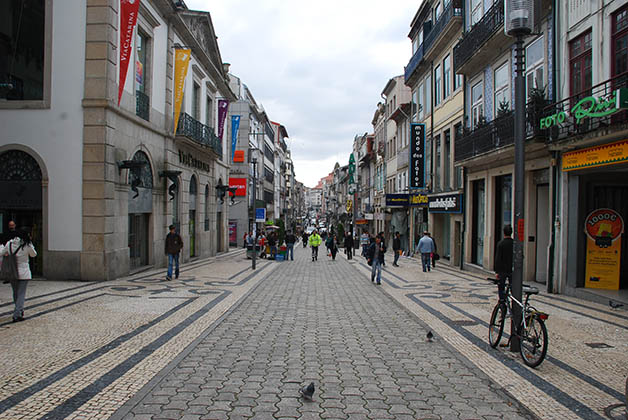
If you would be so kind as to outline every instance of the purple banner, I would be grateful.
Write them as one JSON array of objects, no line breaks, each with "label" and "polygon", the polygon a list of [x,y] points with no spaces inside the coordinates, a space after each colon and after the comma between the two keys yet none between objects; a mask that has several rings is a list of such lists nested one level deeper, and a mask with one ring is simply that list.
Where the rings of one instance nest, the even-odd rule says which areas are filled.
[{"label": "purple banner", "polygon": [[218,100],[218,131],[217,135],[221,140],[223,139],[224,125],[227,114],[229,103],[227,100],[222,100]]}]

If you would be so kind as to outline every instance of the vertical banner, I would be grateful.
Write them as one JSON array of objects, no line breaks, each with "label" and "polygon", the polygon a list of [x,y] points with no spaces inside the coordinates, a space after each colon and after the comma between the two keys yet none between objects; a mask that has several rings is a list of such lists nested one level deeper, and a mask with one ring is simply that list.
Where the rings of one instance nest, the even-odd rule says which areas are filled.
[{"label": "vertical banner", "polygon": [[585,287],[612,290],[619,290],[620,280],[621,239],[624,229],[623,219],[615,210],[605,208],[595,210],[589,214],[585,220],[585,231],[587,238],[586,258]]},{"label": "vertical banner", "polygon": [[229,245],[232,246],[237,246],[237,221],[231,220],[229,222]]},{"label": "vertical banner", "polygon": [[409,188],[414,189],[418,189],[425,188],[425,125],[423,124],[411,123],[410,128],[411,132],[409,153],[410,153],[409,161],[410,173],[410,183]]},{"label": "vertical banner", "polygon": [[231,138],[232,153],[231,155],[232,157],[232,162],[234,161],[235,151],[237,143],[237,139],[239,127],[240,119],[241,115],[232,115],[231,120],[232,124],[231,133],[232,140]]},{"label": "vertical banner", "polygon": [[120,0],[120,24],[119,28],[120,34],[119,73],[119,81],[118,106],[120,103],[126,80],[129,65],[132,54],[132,48],[133,34],[137,19],[140,0]]},{"label": "vertical banner", "polygon": [[191,53],[190,49],[175,48],[174,91],[174,134],[176,134],[178,125],[179,118],[184,92],[184,85],[187,74]]},{"label": "vertical banner", "polygon": [[218,130],[217,134],[220,139],[223,140],[224,125],[228,109],[229,101],[222,99],[218,101]]}]

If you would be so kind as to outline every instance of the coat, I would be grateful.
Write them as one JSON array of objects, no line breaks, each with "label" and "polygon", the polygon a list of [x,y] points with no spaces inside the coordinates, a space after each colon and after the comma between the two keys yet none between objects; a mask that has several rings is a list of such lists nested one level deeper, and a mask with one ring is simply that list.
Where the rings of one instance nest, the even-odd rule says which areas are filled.
[{"label": "coat", "polygon": [[433,239],[428,236],[424,235],[419,242],[417,246],[417,251],[423,254],[428,253],[432,253],[436,252],[434,243]]},{"label": "coat", "polygon": [[322,237],[317,234],[312,234],[311,236],[310,234],[308,241],[309,245],[313,247],[317,247],[321,245],[322,241]]},{"label": "coat", "polygon": [[178,254],[183,247],[183,243],[182,239],[180,235],[176,233],[172,234],[173,233],[168,233],[165,240],[165,254]]},{"label": "coat", "polygon": [[[31,242],[30,244],[26,245],[19,249],[16,254],[17,262],[18,276],[19,280],[28,280],[32,279],[32,276],[29,264],[29,257],[34,257],[37,255],[34,246]],[[16,237],[5,244],[7,245],[0,245],[0,253],[3,257],[8,256],[10,251],[14,253],[22,244],[22,240]]]},{"label": "coat", "polygon": [[[375,255],[375,251],[378,244],[374,241],[369,247],[367,251],[367,257],[369,260],[373,260]],[[379,260],[380,264],[384,262],[384,256],[386,251],[386,247],[384,243],[380,242],[379,246],[380,246]]]}]

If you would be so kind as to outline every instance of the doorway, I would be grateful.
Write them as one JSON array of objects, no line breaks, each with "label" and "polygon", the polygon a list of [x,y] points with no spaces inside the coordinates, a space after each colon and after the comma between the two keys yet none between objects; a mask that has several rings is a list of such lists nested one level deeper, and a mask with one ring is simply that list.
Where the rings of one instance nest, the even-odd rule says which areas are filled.
[{"label": "doorway", "polygon": [[196,216],[197,194],[197,180],[195,175],[193,175],[190,180],[189,197],[189,243],[190,257],[196,256],[196,234],[195,236],[196,228]]},{"label": "doorway", "polygon": [[537,205],[536,208],[536,274],[535,278],[536,282],[546,284],[547,280],[547,260],[550,235],[550,218],[548,209],[550,208],[549,197],[549,184],[542,184],[537,185],[536,200]]},{"label": "doorway", "polygon": [[473,181],[473,201],[472,224],[472,263],[483,267],[484,246],[485,218],[485,182],[483,178],[479,180]]},{"label": "doorway", "polygon": [[140,213],[142,214],[129,214],[129,238],[128,238],[130,258],[130,265],[131,269],[134,269],[148,265],[149,255],[148,250],[149,214]]}]

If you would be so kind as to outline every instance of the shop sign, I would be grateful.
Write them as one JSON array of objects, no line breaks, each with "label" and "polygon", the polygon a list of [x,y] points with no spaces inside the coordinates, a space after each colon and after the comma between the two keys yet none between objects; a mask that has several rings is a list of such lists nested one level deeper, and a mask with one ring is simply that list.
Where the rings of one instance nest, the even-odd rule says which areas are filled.
[{"label": "shop sign", "polygon": [[617,142],[608,144],[564,153],[562,159],[562,170],[565,171],[610,165],[624,162],[628,162],[628,140],[624,140]]},{"label": "shop sign", "polygon": [[620,274],[621,242],[620,238],[624,231],[623,217],[614,210],[606,208],[601,208],[590,213],[585,220],[585,231],[587,239],[585,282],[585,287],[590,288],[613,290],[619,290]]},{"label": "shop sign", "polygon": [[424,194],[409,194],[409,206],[414,207],[427,207],[428,205],[428,196]]},{"label": "shop sign", "polygon": [[210,172],[211,167],[209,163],[200,160],[196,158],[194,154],[190,153],[183,152],[182,150],[179,150],[179,163],[192,168],[202,170],[206,172]]},{"label": "shop sign", "polygon": [[247,179],[245,178],[229,178],[229,187],[236,187],[237,189],[235,192],[235,196],[246,196]]},{"label": "shop sign", "polygon": [[410,129],[411,131],[409,152],[410,182],[409,188],[416,189],[425,188],[425,124],[420,124],[412,123]]},{"label": "shop sign", "polygon": [[540,120],[540,129],[548,129],[558,124],[562,124],[569,118],[573,118],[578,125],[585,118],[598,118],[605,117],[628,107],[628,88],[622,88],[616,90],[608,96],[597,98],[593,96],[586,97],[582,99],[569,111],[561,111]]},{"label": "shop sign", "polygon": [[244,163],[245,159],[245,152],[242,150],[235,150],[233,156],[233,162],[236,163]]},{"label": "shop sign", "polygon": [[368,221],[365,219],[357,219],[355,223],[357,225],[364,225],[368,224]]},{"label": "shop sign", "polygon": [[237,221],[230,220],[229,223],[229,242],[230,246],[237,246]]},{"label": "shop sign", "polygon": [[431,213],[462,213],[462,194],[451,194],[453,195],[440,196],[436,196],[428,197],[428,208]]},{"label": "shop sign", "polygon": [[255,222],[265,222],[266,220],[266,208],[256,208],[255,211]]},{"label": "shop sign", "polygon": [[385,202],[387,207],[402,206],[400,207],[407,206],[408,206],[409,199],[409,195],[407,194],[386,194],[385,198]]},{"label": "shop sign", "polygon": [[365,219],[368,220],[374,220],[374,214],[372,213],[365,213],[364,216]]}]

